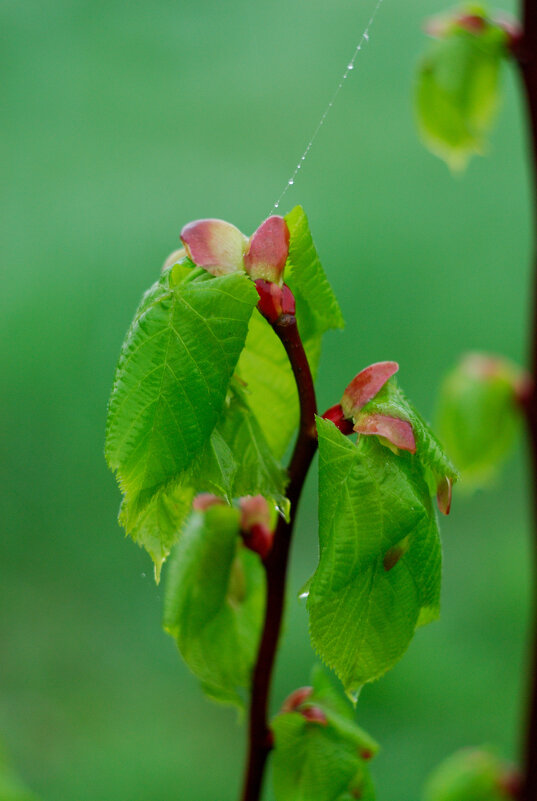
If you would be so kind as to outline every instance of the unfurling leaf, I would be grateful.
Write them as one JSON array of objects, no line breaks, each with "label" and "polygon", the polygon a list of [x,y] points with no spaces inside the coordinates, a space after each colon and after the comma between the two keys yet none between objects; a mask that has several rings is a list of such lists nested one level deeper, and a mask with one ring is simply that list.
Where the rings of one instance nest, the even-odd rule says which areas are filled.
[{"label": "unfurling leaf", "polygon": [[359,437],[357,445],[350,441],[329,421],[318,418],[319,452],[319,520],[320,562],[309,587],[308,606],[312,644],[324,662],[334,670],[351,696],[355,696],[362,685],[380,676],[395,664],[408,647],[417,626],[433,620],[438,615],[441,571],[441,551],[436,518],[419,452],[415,455],[402,451],[397,454],[382,446],[376,437]]},{"label": "unfurling leaf", "polygon": [[514,769],[500,760],[494,753],[484,749],[466,749],[458,752],[447,759],[436,769],[427,782],[423,795],[423,801],[514,801],[518,798],[521,785],[521,778]]},{"label": "unfurling leaf", "polygon": [[215,504],[204,512],[193,512],[172,555],[166,582],[164,627],[174,638],[185,662],[201,682],[205,692],[214,699],[228,703],[243,704],[242,692],[248,689],[262,625],[265,601],[265,575],[259,557],[243,547],[239,534],[240,513],[238,509]]},{"label": "unfurling leaf", "polygon": [[502,358],[483,354],[469,354],[449,373],[442,385],[438,405],[438,429],[450,455],[461,472],[464,486],[470,489],[489,484],[513,449],[522,424],[522,404],[529,387],[529,379],[522,369]]},{"label": "unfurling leaf", "polygon": [[482,154],[499,104],[499,76],[501,63],[508,51],[509,35],[503,25],[491,19],[481,10],[473,8],[469,13],[457,13],[429,26],[429,30],[436,38],[423,58],[419,68],[416,91],[417,119],[422,138],[431,151],[445,160],[453,170],[462,169],[473,154]]},{"label": "unfurling leaf", "polygon": [[276,801],[340,801],[346,792],[354,799],[359,798],[365,801],[373,801],[374,796],[367,763],[377,750],[377,745],[367,734],[354,723],[353,707],[318,666],[312,673],[312,686],[295,693],[284,705],[282,713],[275,718],[272,724],[275,742],[273,757],[274,790]]}]

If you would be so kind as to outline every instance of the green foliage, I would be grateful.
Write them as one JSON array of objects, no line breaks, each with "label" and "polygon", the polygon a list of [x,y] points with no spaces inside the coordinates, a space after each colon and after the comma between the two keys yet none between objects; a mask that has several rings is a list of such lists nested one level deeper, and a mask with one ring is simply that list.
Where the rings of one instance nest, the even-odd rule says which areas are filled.
[{"label": "green foliage", "polygon": [[320,562],[311,582],[308,600],[312,643],[319,654],[341,679],[348,693],[355,695],[362,684],[380,676],[402,656],[419,624],[430,621],[438,614],[441,571],[441,551],[436,519],[419,459],[407,453],[394,454],[378,442],[376,437],[360,437],[357,446],[345,438],[330,421],[318,419],[319,453],[319,522]]},{"label": "green foliage", "polygon": [[275,738],[275,748],[273,754],[274,789],[276,801],[343,801],[350,790],[352,798],[359,797],[365,801],[375,801],[365,756],[369,758],[377,749],[376,743],[354,723],[352,706],[331,683],[322,670],[315,668],[312,675],[313,692],[301,709],[314,707],[324,713],[326,723],[306,719],[300,711],[287,712],[279,715],[274,719],[272,726]]},{"label": "green foliage", "polygon": [[239,537],[239,510],[226,506],[212,506],[205,512],[193,512],[173,553],[166,582],[164,627],[175,639],[180,652],[192,672],[199,678],[206,693],[217,700],[241,705],[243,701],[240,691],[249,688],[251,671],[257,650],[265,602],[265,586],[264,571],[258,556],[244,548]]},{"label": "green foliage", "polygon": [[487,485],[496,475],[500,467],[512,452],[521,428],[522,418],[521,409],[517,401],[517,392],[524,380],[522,371],[507,361],[493,357],[471,355],[464,358],[446,377],[441,388],[438,405],[438,428],[448,451],[461,472],[464,487],[471,488]]},{"label": "green foliage", "polygon": [[459,22],[463,15],[446,23],[438,38],[432,42],[419,67],[416,91],[416,109],[419,128],[424,142],[432,152],[444,159],[453,170],[463,169],[473,154],[482,154],[499,104],[499,79],[501,62],[506,53],[507,35],[501,27],[489,21],[481,9],[469,8],[468,13],[483,21],[476,31]]},{"label": "green foliage", "polygon": [[508,801],[515,797],[514,791],[510,793],[510,784],[512,780],[512,774],[495,754],[485,750],[467,749],[458,752],[447,759],[436,769],[427,782],[423,796],[423,801]]},{"label": "green foliage", "polygon": [[388,381],[371,401],[362,408],[361,413],[365,418],[370,414],[379,414],[396,417],[407,421],[411,424],[416,442],[416,450],[424,476],[431,488],[432,493],[436,493],[436,486],[443,477],[449,478],[451,482],[455,482],[458,477],[457,471],[447,456],[442,446],[432,430],[404,394],[394,376]]},{"label": "green foliage", "polygon": [[257,300],[255,288],[244,275],[232,275],[216,278],[194,271],[178,283],[174,283],[174,272],[170,269],[144,298],[125,340],[117,369],[109,408],[106,445],[106,454],[109,465],[115,471],[132,512],[134,504],[141,510],[159,489],[178,476],[192,461],[209,437],[223,409],[229,384],[246,339],[248,322]]}]

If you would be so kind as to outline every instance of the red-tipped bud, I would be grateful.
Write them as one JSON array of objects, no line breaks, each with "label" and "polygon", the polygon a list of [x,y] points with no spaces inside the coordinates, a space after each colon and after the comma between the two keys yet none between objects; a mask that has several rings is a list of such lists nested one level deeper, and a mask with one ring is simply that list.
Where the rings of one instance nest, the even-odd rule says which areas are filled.
[{"label": "red-tipped bud", "polygon": [[241,512],[241,520],[240,525],[242,530],[247,531],[255,524],[260,524],[269,526],[271,521],[271,509],[266,499],[260,494],[255,496],[247,496],[240,499],[239,504]]},{"label": "red-tipped bud", "polygon": [[522,776],[516,768],[510,768],[505,770],[505,771],[498,781],[499,789],[510,799],[517,801],[521,798],[521,794],[523,786]]},{"label": "red-tipped bud", "polygon": [[300,714],[307,720],[310,722],[316,723],[323,726],[327,726],[328,722],[327,718],[325,714],[319,707],[313,706],[308,706],[300,710]]},{"label": "red-tipped bud", "polygon": [[193,500],[192,504],[192,508],[197,511],[205,511],[211,507],[215,505],[226,505],[222,498],[210,493],[201,493],[196,496]]},{"label": "red-tipped bud", "polygon": [[354,430],[360,434],[367,435],[377,435],[399,449],[408,451],[412,453],[416,453],[416,443],[413,431],[412,426],[408,421],[386,415],[378,414],[373,414],[369,415],[363,414],[358,417],[354,426]]},{"label": "red-tipped bud", "polygon": [[487,27],[487,21],[483,16],[476,14],[462,14],[457,17],[455,21],[459,28],[461,28],[466,31],[473,34],[482,34]]},{"label": "red-tipped bud", "polygon": [[275,323],[282,314],[294,315],[296,310],[294,297],[290,289],[285,285],[281,287],[274,283],[266,281],[262,279],[258,279],[255,283],[259,296],[258,308],[260,312],[271,324]]},{"label": "red-tipped bud", "polygon": [[341,404],[345,417],[350,418],[356,417],[359,411],[371,400],[375,397],[389,379],[398,371],[399,367],[398,362],[388,361],[373,364],[366,368],[356,375],[347,387],[342,397]]},{"label": "red-tipped bud", "polygon": [[274,533],[270,528],[261,524],[254,524],[248,532],[241,531],[244,545],[250,550],[258,554],[262,560],[265,560],[272,548]]},{"label": "red-tipped bud", "polygon": [[248,246],[248,239],[233,225],[225,221],[217,219],[202,219],[190,223],[184,226],[180,236],[189,257],[196,265],[205,269],[212,274],[216,276],[237,272],[243,270],[243,256]]},{"label": "red-tipped bud", "polygon": [[289,244],[289,231],[283,216],[271,216],[263,222],[250,238],[249,246],[244,257],[244,267],[253,280],[261,279],[280,284],[283,279],[283,273],[288,256]]},{"label": "red-tipped bud", "polygon": [[352,420],[348,419],[344,416],[343,410],[340,404],[336,404],[330,408],[322,415],[323,419],[329,420],[345,435],[349,435],[353,433],[353,424]]},{"label": "red-tipped bud", "polygon": [[258,554],[263,561],[268,555],[272,547],[274,533],[270,527],[271,517],[270,508],[266,500],[262,495],[245,497],[240,500],[241,516],[240,528],[244,544],[247,548]]},{"label": "red-tipped bud", "polygon": [[361,748],[359,752],[359,755],[363,760],[368,761],[372,759],[374,755],[374,753],[371,749],[365,748]]},{"label": "red-tipped bud", "polygon": [[437,504],[440,512],[445,515],[448,515],[450,511],[452,499],[452,482],[450,478],[445,475],[439,482],[437,488]]},{"label": "red-tipped bud", "polygon": [[310,686],[305,686],[293,691],[284,702],[281,708],[281,713],[289,713],[297,710],[313,693],[313,688]]}]

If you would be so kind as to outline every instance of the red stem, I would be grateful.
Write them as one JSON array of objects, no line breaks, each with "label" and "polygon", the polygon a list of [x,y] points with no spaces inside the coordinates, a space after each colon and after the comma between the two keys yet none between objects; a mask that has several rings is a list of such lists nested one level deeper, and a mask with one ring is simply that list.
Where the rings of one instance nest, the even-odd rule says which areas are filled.
[{"label": "red stem", "polygon": [[[522,761],[522,787],[519,801],[536,801],[537,797],[537,394],[533,388],[525,407],[530,449],[532,474],[531,490],[534,526],[533,546],[534,550],[533,607],[533,640],[529,679],[529,691],[525,740]],[[533,212],[534,236],[537,241],[537,4],[536,0],[521,0],[523,29],[521,38],[516,46],[515,53],[520,69],[524,87],[528,113],[530,132],[531,159],[535,194]],[[537,257],[536,255],[532,291],[533,298],[532,325],[530,347],[530,369],[534,382],[537,377]]]},{"label": "red stem", "polygon": [[280,518],[276,527],[272,549],[265,561],[267,584],[267,600],[263,630],[252,682],[252,693],[249,720],[249,743],[246,773],[241,801],[259,801],[261,793],[267,757],[272,747],[271,736],[268,720],[268,706],[271,682],[281,627],[285,593],[287,569],[291,539],[298,505],[307,473],[317,449],[317,440],[315,423],[316,401],[313,381],[294,315],[283,314],[273,324],[273,328],[285,347],[294,375],[298,391],[300,407],[300,422],[298,435],[288,470],[290,481],[286,492],[291,505],[291,515],[289,523]]}]

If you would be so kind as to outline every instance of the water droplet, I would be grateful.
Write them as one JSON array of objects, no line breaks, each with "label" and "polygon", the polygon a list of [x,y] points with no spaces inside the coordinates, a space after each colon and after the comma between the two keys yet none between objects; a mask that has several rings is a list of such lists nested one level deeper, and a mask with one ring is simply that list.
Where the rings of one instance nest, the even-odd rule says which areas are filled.
[{"label": "water droplet", "polygon": [[145,579],[146,578],[146,574],[147,573],[143,572],[141,573],[141,577]]},{"label": "water droplet", "polygon": [[363,37],[365,41],[369,41],[369,33],[366,31],[363,36]]},{"label": "water droplet", "polygon": [[299,599],[306,599],[309,595],[309,591],[305,591],[299,595]]},{"label": "water droplet", "polygon": [[288,184],[289,186],[290,184],[290,186],[294,184],[294,180],[293,179],[289,179]]},{"label": "water droplet", "polygon": [[301,165],[302,166],[300,162],[297,166],[297,170],[301,169]]},{"label": "water droplet", "polygon": [[347,68],[349,71],[354,69],[354,64],[352,62],[347,65]]},{"label": "water droplet", "polygon": [[274,208],[276,208],[276,210],[279,206],[279,202],[277,202],[274,204]]},{"label": "water droplet", "polygon": [[305,156],[304,154],[301,158],[302,161],[304,161],[306,157]]}]

